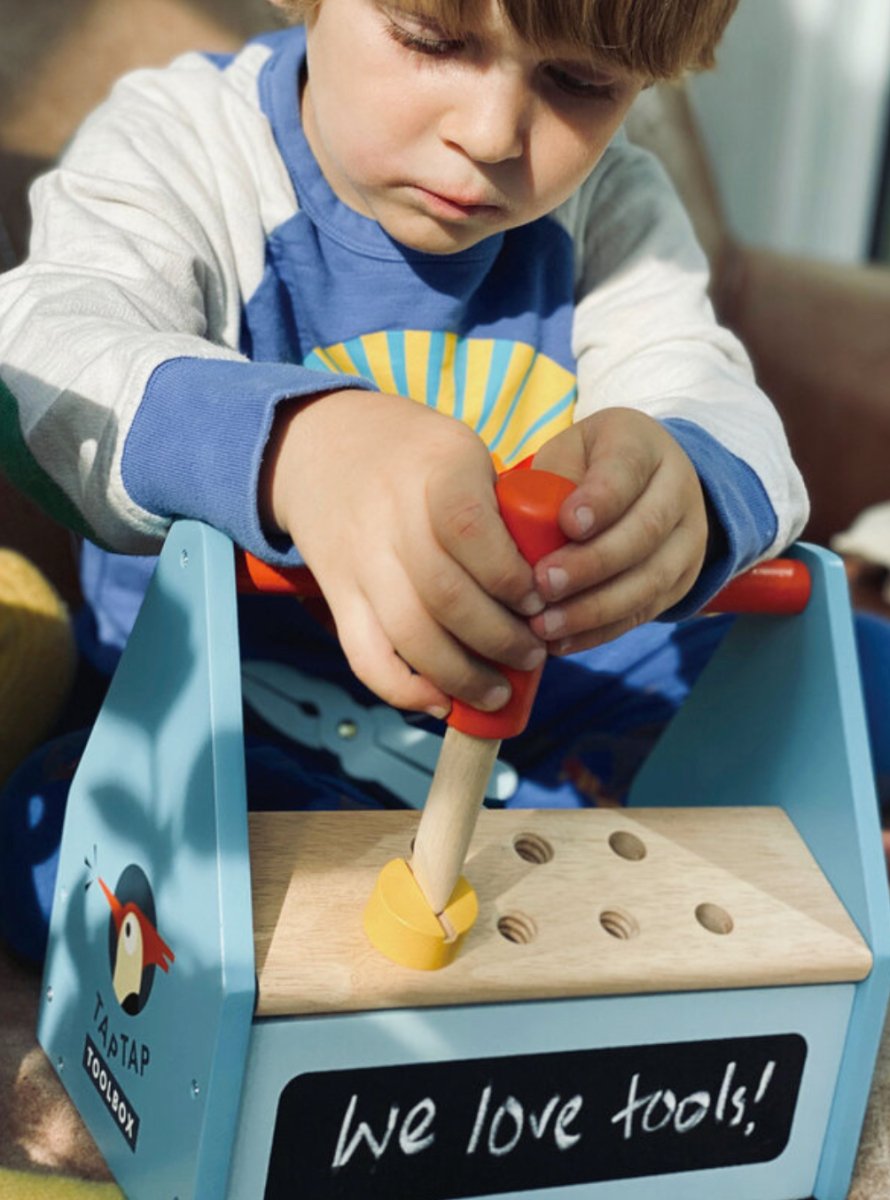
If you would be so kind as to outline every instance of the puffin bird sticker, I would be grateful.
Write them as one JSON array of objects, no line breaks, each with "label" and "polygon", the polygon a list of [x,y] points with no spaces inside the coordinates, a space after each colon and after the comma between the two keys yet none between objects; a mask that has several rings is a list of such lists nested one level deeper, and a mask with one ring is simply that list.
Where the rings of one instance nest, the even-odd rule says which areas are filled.
[{"label": "puffin bird sticker", "polygon": [[122,1009],[130,1015],[136,1015],[144,1008],[151,990],[156,966],[167,973],[176,956],[157,931],[153,896],[147,878],[140,868],[132,864],[122,874],[113,892],[100,876],[98,881],[111,909],[109,928],[109,953],[114,993]]}]

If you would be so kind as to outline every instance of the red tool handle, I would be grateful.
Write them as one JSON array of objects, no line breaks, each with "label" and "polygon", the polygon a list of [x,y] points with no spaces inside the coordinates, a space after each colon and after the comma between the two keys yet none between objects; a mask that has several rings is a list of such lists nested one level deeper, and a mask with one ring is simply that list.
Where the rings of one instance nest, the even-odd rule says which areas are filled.
[{"label": "red tool handle", "polygon": [[[524,558],[532,565],[547,554],[563,545],[566,539],[557,523],[559,508],[576,485],[564,477],[545,471],[524,469],[507,472],[499,477],[495,489],[502,519]],[[500,739],[520,733],[527,724],[543,667],[527,672],[495,664],[511,685],[511,697],[506,706],[494,713],[485,713],[455,699],[447,723],[465,733],[489,739]],[[293,593],[302,596],[322,596],[321,590],[307,567],[284,568],[266,564],[248,552],[238,551],[236,558],[236,583],[239,592]]]},{"label": "red tool handle", "polygon": [[795,615],[803,612],[809,600],[812,588],[812,581],[806,565],[798,560],[778,558],[757,565],[731,580],[703,609],[704,613],[732,613],[741,614],[760,613],[774,615]]},{"label": "red tool handle", "polygon": [[236,551],[236,585],[238,593],[251,594],[259,592],[278,594],[293,594],[303,597],[322,597],[322,592],[310,570],[306,566],[290,567],[280,567],[266,563],[247,551],[240,550]]},{"label": "red tool handle", "polygon": [[[702,609],[702,613],[760,613],[772,615],[796,615],[804,610],[810,597],[812,585],[810,574],[804,563],[792,559],[778,558],[761,563],[733,579]],[[239,593],[263,592],[321,597],[323,593],[307,567],[278,567],[265,563],[248,552],[239,551],[236,560],[236,582]],[[541,557],[549,550],[544,550],[537,557]]]},{"label": "red tool handle", "polygon": [[[523,556],[531,565],[566,542],[557,520],[559,509],[576,485],[563,477],[544,471],[529,469],[508,471],[497,480],[496,493],[502,518]],[[703,608],[705,613],[757,613],[789,616],[803,611],[810,597],[811,581],[806,565],[794,559],[776,559],[760,564],[733,579]],[[512,687],[511,699],[505,707],[493,713],[484,713],[456,699],[447,723],[462,732],[489,739],[500,739],[520,733],[527,723],[543,668],[525,672],[497,665]],[[237,553],[236,576],[239,591],[287,593],[317,597],[323,595],[307,567],[285,568],[270,566],[246,552]]]},{"label": "red tool handle", "polygon": [[[525,559],[532,565],[547,554],[563,545],[567,540],[556,522],[562,502],[575,490],[575,484],[561,476],[538,470],[517,470],[501,475],[496,484],[496,494],[502,519]],[[462,732],[487,739],[502,739],[519,733],[526,727],[544,665],[532,671],[521,671],[498,664],[498,669],[511,685],[511,698],[504,707],[495,712],[483,712],[455,699],[447,723]]]}]

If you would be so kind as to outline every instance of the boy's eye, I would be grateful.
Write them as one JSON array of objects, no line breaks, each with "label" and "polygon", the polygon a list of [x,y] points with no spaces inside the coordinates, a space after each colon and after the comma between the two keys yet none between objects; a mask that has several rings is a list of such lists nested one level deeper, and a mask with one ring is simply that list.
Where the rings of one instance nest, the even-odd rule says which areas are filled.
[{"label": "boy's eye", "polygon": [[387,32],[397,43],[414,51],[431,56],[442,56],[457,52],[463,49],[464,44],[461,40],[447,37],[440,28],[428,20],[400,11],[386,14]]},{"label": "boy's eye", "polygon": [[613,100],[617,94],[618,88],[616,80],[607,74],[582,65],[565,65],[551,62],[545,68],[546,74],[556,87],[571,96],[582,98],[604,100]]}]

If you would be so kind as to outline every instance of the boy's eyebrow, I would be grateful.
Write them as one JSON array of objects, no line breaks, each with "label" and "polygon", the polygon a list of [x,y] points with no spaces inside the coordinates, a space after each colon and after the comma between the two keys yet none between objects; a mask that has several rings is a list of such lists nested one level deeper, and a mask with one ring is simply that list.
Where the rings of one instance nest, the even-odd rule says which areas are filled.
[{"label": "boy's eyebrow", "polygon": [[481,5],[475,4],[448,5],[422,0],[378,0],[379,7],[395,16],[401,15],[427,24],[445,37],[457,40],[476,38],[483,39],[486,33],[486,22],[483,18]]},{"label": "boy's eyebrow", "polygon": [[[484,39],[486,33],[485,0],[459,0],[455,3],[441,0],[375,0],[378,7],[396,17],[402,15],[407,18],[424,21],[443,38],[457,40]],[[583,66],[586,70],[611,76],[618,80],[640,79],[642,75],[607,48],[595,47],[570,36],[531,38],[518,31],[525,42],[543,58],[567,66]],[[502,11],[509,21],[506,9]]]},{"label": "boy's eyebrow", "polygon": [[412,14],[436,24],[446,38],[457,40],[484,36],[487,17],[493,2],[527,44],[534,47],[542,56],[573,61],[592,61],[596,68],[650,83],[658,79],[677,79],[688,71],[708,69],[714,65],[714,50],[739,0],[522,0],[391,0],[373,0],[380,8]]},{"label": "boy's eyebrow", "polygon": [[[481,5],[474,3],[461,5],[458,12],[455,7],[443,12],[445,6],[433,0],[378,0],[378,7],[396,16],[402,16],[427,22],[445,35],[451,37],[484,36],[486,23],[478,18]],[[618,74],[630,73],[620,64],[601,51],[570,39],[555,38],[530,42],[541,56],[568,64],[581,64],[594,70]]]},{"label": "boy's eyebrow", "polygon": [[[385,13],[429,23],[429,28],[441,37],[455,41],[485,40],[488,8],[487,0],[379,0],[374,3]],[[544,59],[565,66],[575,66],[611,77],[617,82],[636,80],[644,85],[652,82],[649,74],[630,65],[623,56],[613,53],[619,47],[596,47],[576,36],[556,34],[549,37],[544,29],[537,38],[517,29],[519,36]],[[501,10],[510,23],[510,13],[504,5]]]}]

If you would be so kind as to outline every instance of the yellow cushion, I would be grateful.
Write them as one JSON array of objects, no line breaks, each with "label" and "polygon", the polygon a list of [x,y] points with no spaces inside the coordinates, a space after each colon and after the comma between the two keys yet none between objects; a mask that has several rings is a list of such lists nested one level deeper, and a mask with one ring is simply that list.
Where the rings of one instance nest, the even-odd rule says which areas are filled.
[{"label": "yellow cushion", "polygon": [[70,689],[75,663],[75,650],[69,614],[65,605],[43,574],[24,556],[10,549],[0,547],[0,783],[48,731]]},{"label": "yellow cushion", "polygon": [[39,1174],[33,1174],[0,1169],[0,1200],[124,1200],[123,1194],[114,1183],[97,1183],[62,1177]]}]

